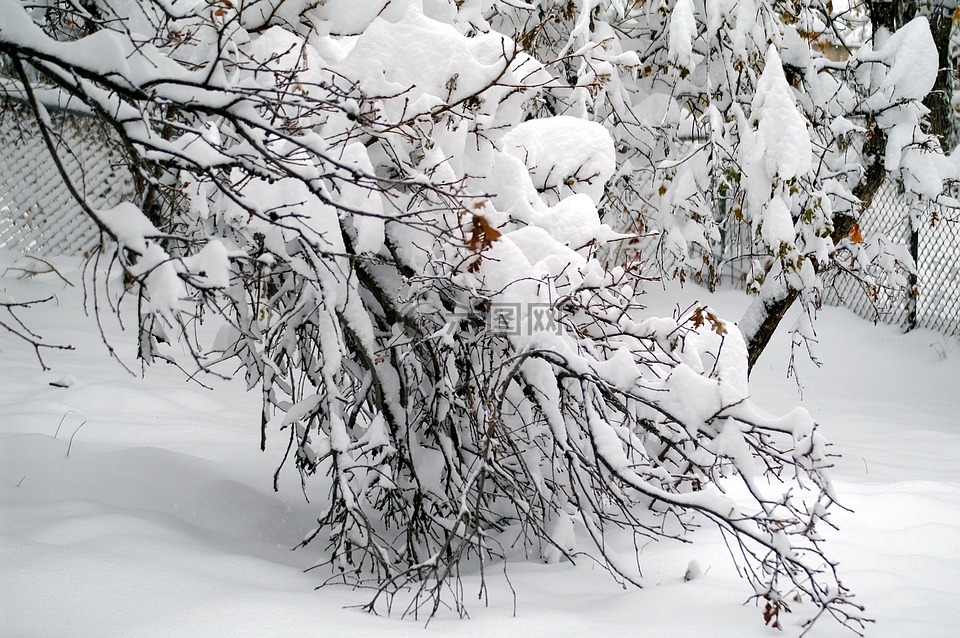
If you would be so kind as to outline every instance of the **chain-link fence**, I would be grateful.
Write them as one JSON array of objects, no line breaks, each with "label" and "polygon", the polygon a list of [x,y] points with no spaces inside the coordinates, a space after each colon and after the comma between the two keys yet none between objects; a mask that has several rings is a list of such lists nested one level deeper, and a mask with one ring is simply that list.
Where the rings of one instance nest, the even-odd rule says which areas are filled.
[{"label": "chain-link fence", "polygon": [[[919,228],[918,263],[918,278],[919,294],[917,300],[917,325],[934,329],[949,334],[960,335],[960,220],[946,221],[946,217],[938,209],[929,221]],[[952,210],[955,219],[958,212]]]},{"label": "chain-link fence", "polygon": [[[877,193],[870,208],[862,215],[859,223],[861,233],[867,241],[880,236],[883,240],[902,247],[912,255],[916,263],[916,268],[913,294],[906,290],[875,286],[866,286],[853,274],[841,271],[828,275],[823,297],[825,303],[849,308],[865,319],[897,325],[906,330],[915,327],[925,327],[950,335],[960,335],[960,224],[957,220],[958,213],[932,204],[922,214],[915,230],[911,226],[907,206],[894,183],[886,183]],[[732,219],[724,233],[722,280],[744,287],[751,267],[754,238],[749,225]]]},{"label": "chain-link fence", "polygon": [[[22,252],[39,254],[82,253],[97,245],[100,232],[65,187],[61,174],[33,120],[20,106],[10,106],[0,112],[0,243],[0,247],[15,247]],[[123,166],[120,158],[105,141],[104,132],[93,118],[50,109],[55,142],[59,145],[58,153],[71,180],[92,205],[98,208],[111,208],[133,195],[133,179]]]}]

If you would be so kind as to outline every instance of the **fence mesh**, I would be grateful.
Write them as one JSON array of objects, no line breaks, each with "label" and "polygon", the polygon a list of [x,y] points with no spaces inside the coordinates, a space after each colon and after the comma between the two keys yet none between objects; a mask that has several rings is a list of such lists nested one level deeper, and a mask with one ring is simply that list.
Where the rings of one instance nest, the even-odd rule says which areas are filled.
[{"label": "fence mesh", "polygon": [[[0,112],[0,247],[15,247],[23,253],[48,254],[83,253],[99,243],[99,232],[93,221],[85,214],[64,185],[60,172],[32,118],[12,106]],[[104,132],[94,119],[51,110],[53,128],[64,166],[72,181],[95,208],[110,208],[131,197],[134,191],[132,177],[122,166],[121,159],[106,141]]]},{"label": "fence mesh", "polygon": [[915,223],[915,237],[904,202],[894,185],[888,183],[878,194],[873,205],[861,218],[861,228],[865,236],[883,235],[887,240],[910,249],[912,243],[917,244],[911,250],[916,262],[916,283],[915,298],[911,300],[907,293],[892,294],[884,289],[867,291],[853,276],[841,274],[825,292],[825,302],[837,305],[845,305],[864,318],[895,324],[904,328],[925,327],[950,335],[960,335],[960,225],[950,219],[957,214],[938,205],[929,205],[919,216],[919,221]]},{"label": "fence mesh", "polygon": [[[866,288],[855,276],[841,272],[829,276],[822,300],[829,305],[848,307],[861,317],[876,322],[881,321],[899,326],[904,329],[910,328],[911,314],[914,303],[907,290],[893,290],[886,288]],[[875,195],[871,207],[861,215],[859,226],[863,236],[868,240],[880,237],[889,242],[910,248],[911,231],[902,199],[895,184],[886,181]],[[920,276],[918,272],[917,289],[919,293]]]},{"label": "fence mesh", "polygon": [[928,222],[919,228],[918,267],[920,292],[917,305],[918,325],[954,335],[960,335],[960,222],[947,220],[941,211],[934,211]]}]

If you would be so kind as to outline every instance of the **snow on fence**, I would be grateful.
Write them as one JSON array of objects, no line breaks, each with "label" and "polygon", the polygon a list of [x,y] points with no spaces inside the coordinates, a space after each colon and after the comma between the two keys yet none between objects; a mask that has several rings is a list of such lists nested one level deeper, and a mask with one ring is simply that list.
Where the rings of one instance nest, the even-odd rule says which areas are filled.
[{"label": "snow on fence", "polygon": [[[97,245],[100,233],[69,194],[41,136],[29,117],[18,117],[16,111],[6,110],[0,123],[0,247],[14,247],[24,253],[44,254],[81,253]],[[914,301],[903,295],[893,297],[883,290],[867,292],[851,275],[839,274],[825,292],[825,303],[847,306],[866,319],[896,324],[906,329],[912,326],[926,327],[951,335],[960,335],[960,225],[943,220],[941,215],[930,215],[931,222],[918,229],[916,250],[918,295]],[[133,180],[92,118],[55,110],[51,114],[62,145],[73,152],[62,153],[71,178],[97,208],[108,208],[133,195]],[[863,215],[861,226],[864,236],[883,233],[889,240],[910,247],[912,233],[905,223],[903,207],[894,185],[887,185],[875,198],[873,206]],[[736,222],[724,234],[722,279],[742,285],[750,268],[752,240],[749,226]]]},{"label": "snow on fence", "polygon": [[[98,228],[82,211],[67,189],[43,139],[30,116],[17,110],[23,107],[9,107],[0,112],[0,247],[13,247],[26,254],[71,254],[82,253],[96,246],[100,240]],[[110,208],[133,195],[133,179],[109,144],[105,143],[105,133],[95,119],[68,112],[48,109],[62,150],[60,155],[73,182],[96,208]]]}]

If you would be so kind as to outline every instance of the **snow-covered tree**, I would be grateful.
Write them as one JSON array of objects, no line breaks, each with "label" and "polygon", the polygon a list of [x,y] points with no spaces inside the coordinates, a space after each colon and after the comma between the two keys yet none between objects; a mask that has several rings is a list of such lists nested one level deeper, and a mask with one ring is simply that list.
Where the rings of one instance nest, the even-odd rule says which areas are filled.
[{"label": "snow-covered tree", "polygon": [[[910,259],[881,243],[866,245],[848,238],[880,181],[892,173],[918,201],[936,199],[957,169],[923,127],[923,101],[936,79],[936,48],[924,18],[871,31],[869,7],[739,0],[493,2],[489,1],[129,0],[0,0],[0,38],[6,113],[35,119],[55,159],[66,153],[47,110],[60,106],[89,114],[122,150],[137,181],[138,198],[106,211],[88,203],[65,169],[62,177],[105,237],[93,271],[123,270],[123,287],[101,275],[98,300],[125,294],[138,298],[141,357],[186,365],[174,344],[187,344],[196,368],[215,372],[233,363],[263,396],[262,435],[289,441],[279,472],[294,465],[312,491],[324,491],[317,529],[304,541],[325,542],[337,577],[373,585],[385,596],[413,586],[412,610],[435,611],[447,589],[459,606],[458,570],[499,556],[518,544],[548,560],[575,559],[578,537],[622,580],[642,585],[637,556],[616,554],[605,535],[621,527],[640,537],[673,537],[666,516],[684,531],[706,518],[721,526],[769,620],[803,598],[857,630],[863,620],[820,545],[835,497],[829,482],[826,445],[805,411],[771,419],[751,406],[746,373],[787,307],[798,297],[813,308],[824,274],[841,262],[862,269],[881,261],[889,277]],[[667,318],[650,316],[642,306],[643,283],[657,265],[668,275],[714,277],[721,227],[731,215],[748,225],[758,251],[752,285],[760,298],[740,328],[700,306]],[[635,251],[639,235],[657,236],[655,256]],[[215,339],[204,342],[201,321],[221,325]]]},{"label": "snow-covered tree", "polygon": [[[904,191],[905,222],[921,223],[928,204],[937,201],[955,209],[958,202],[942,194],[957,177],[957,162],[943,154],[937,135],[944,136],[946,72],[937,73],[947,49],[956,2],[804,2],[680,0],[657,4],[586,3],[576,16],[563,14],[565,3],[541,3],[527,40],[538,44],[537,59],[553,60],[565,85],[553,91],[546,110],[599,121],[613,134],[619,165],[602,206],[602,218],[617,230],[654,231],[656,253],[641,256],[658,264],[665,276],[692,277],[711,286],[717,276],[724,234],[735,223],[746,226],[746,242],[754,259],[746,287],[759,298],[739,324],[747,343],[751,368],[789,308],[799,298],[806,310],[794,329],[801,338],[813,337],[812,320],[823,287],[837,271],[854,273],[869,287],[907,288],[913,263],[908,252],[879,237],[861,237],[858,222],[884,180],[896,181]],[[621,245],[615,255],[631,254]]]}]

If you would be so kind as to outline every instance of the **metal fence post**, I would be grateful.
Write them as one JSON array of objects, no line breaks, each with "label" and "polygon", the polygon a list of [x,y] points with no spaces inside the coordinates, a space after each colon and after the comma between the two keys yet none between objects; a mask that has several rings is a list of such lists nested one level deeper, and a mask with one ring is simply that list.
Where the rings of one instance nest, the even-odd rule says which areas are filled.
[{"label": "metal fence post", "polygon": [[914,329],[918,326],[918,299],[920,293],[918,275],[920,267],[919,254],[919,234],[918,225],[914,215],[910,214],[907,219],[909,234],[908,240],[909,244],[909,251],[914,263],[914,268],[909,277],[909,286],[907,298],[907,317],[905,331],[908,332]]}]

